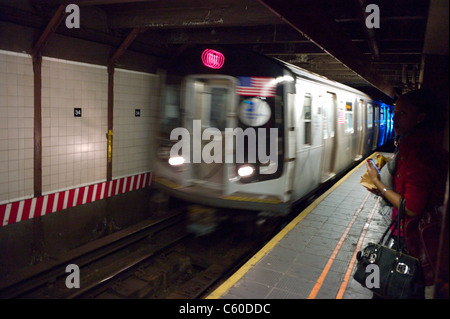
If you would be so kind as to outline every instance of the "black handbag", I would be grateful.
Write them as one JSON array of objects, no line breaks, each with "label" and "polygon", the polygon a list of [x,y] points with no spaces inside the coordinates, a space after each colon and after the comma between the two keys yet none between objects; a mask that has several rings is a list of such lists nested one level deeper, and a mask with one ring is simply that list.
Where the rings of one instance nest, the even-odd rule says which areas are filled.
[{"label": "black handbag", "polygon": [[402,198],[399,209],[398,218],[394,219],[391,224],[387,229],[378,243],[369,243],[362,251],[358,252],[357,257],[358,262],[353,278],[362,285],[375,293],[378,297],[390,299],[411,299],[424,298],[424,292],[425,286],[419,260],[407,254],[403,241],[400,240],[400,231],[397,232],[397,247],[388,248],[383,242],[386,235],[393,226],[399,230],[404,212],[404,199]]}]

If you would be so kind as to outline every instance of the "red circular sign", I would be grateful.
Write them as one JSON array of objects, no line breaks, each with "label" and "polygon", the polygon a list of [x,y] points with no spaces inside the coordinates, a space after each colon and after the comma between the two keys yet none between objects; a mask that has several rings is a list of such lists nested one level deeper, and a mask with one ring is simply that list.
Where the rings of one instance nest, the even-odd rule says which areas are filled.
[{"label": "red circular sign", "polygon": [[202,59],[203,64],[207,67],[215,69],[220,69],[224,64],[225,58],[223,54],[217,51],[211,49],[207,49],[205,50],[204,50],[201,57]]}]

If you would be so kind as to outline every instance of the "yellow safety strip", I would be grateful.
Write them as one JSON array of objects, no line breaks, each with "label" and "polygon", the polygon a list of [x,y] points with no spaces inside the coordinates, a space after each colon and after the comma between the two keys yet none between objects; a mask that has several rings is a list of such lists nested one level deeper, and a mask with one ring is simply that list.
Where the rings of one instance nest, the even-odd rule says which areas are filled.
[{"label": "yellow safety strip", "polygon": [[161,177],[154,177],[154,181],[159,183],[170,188],[177,189],[182,187],[182,186],[176,183]]},{"label": "yellow safety strip", "polygon": [[[249,197],[241,196],[229,195],[231,196],[220,197],[227,200],[243,201],[256,202],[264,203],[277,204],[283,202],[279,199],[271,198],[265,198]],[[183,186],[171,181],[161,177],[154,177],[154,181],[159,183],[167,187],[174,189],[178,189],[183,187]]]},{"label": "yellow safety strip", "polygon": [[238,196],[227,196],[223,198],[228,200],[245,201],[250,201],[255,202],[268,203],[277,204],[283,202],[279,199],[261,198],[248,197]]}]

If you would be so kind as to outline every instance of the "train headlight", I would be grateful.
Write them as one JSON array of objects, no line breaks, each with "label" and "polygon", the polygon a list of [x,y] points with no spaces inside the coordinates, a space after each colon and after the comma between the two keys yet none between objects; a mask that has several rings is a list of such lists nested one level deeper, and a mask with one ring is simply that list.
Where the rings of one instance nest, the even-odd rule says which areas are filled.
[{"label": "train headlight", "polygon": [[255,170],[252,166],[243,166],[238,169],[238,175],[241,177],[247,177],[252,176]]},{"label": "train headlight", "polygon": [[174,166],[178,166],[184,164],[185,161],[183,157],[179,156],[175,156],[177,157],[170,157],[168,161],[170,165]]}]

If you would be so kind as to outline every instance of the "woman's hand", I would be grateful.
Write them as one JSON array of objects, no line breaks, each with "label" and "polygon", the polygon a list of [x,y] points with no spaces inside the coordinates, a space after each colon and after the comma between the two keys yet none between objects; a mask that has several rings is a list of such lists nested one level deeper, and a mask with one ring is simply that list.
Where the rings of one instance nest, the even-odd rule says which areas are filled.
[{"label": "woman's hand", "polygon": [[368,171],[369,176],[372,181],[372,182],[374,185],[377,180],[380,180],[380,177],[377,169],[375,168],[373,163],[369,159],[366,164],[367,168],[367,173]]}]

